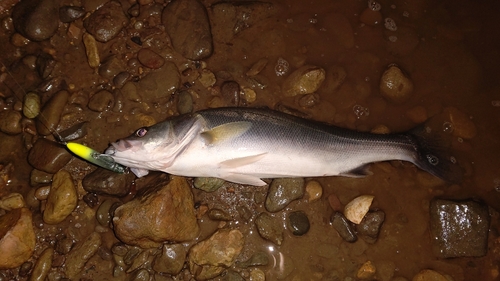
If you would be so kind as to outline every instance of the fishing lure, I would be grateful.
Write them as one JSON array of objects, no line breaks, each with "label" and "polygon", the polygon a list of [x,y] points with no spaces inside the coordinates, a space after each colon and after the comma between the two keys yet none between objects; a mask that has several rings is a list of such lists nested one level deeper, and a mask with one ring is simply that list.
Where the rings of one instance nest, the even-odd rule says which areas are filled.
[{"label": "fishing lure", "polygon": [[72,142],[67,142],[66,146],[71,152],[85,160],[94,164],[98,166],[109,170],[115,172],[123,174],[127,171],[127,167],[124,166],[115,162],[112,157],[108,155],[99,153],[93,149],[81,144]]}]

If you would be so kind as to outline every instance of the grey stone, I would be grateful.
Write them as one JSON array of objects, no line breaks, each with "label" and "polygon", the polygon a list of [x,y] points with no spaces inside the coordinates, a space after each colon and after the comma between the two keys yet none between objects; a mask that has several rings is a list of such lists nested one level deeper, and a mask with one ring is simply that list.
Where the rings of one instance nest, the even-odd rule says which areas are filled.
[{"label": "grey stone", "polygon": [[487,253],[488,234],[490,219],[487,205],[472,200],[464,201],[455,201],[436,199],[430,202],[430,222],[433,247],[433,251],[436,256],[441,258],[464,257],[476,257],[483,256]]},{"label": "grey stone", "polygon": [[352,223],[347,220],[342,213],[338,212],[336,212],[332,215],[331,219],[331,223],[334,228],[345,241],[350,242],[354,242],[357,240],[357,236],[354,229]]}]

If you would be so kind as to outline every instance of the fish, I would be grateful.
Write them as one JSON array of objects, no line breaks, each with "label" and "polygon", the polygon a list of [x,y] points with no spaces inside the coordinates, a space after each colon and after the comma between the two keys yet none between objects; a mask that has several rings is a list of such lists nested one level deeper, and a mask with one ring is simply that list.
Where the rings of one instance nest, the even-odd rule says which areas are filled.
[{"label": "fish", "polygon": [[149,127],[138,128],[131,136],[112,143],[103,153],[118,163],[129,168],[138,177],[146,176],[150,171],[159,171],[175,175],[189,177],[215,177],[236,183],[257,186],[267,185],[263,179],[295,177],[315,177],[336,176],[363,177],[370,174],[368,167],[370,163],[394,160],[408,161],[425,171],[450,183],[458,183],[462,181],[462,171],[454,157],[437,140],[428,138],[426,128],[417,128],[405,133],[376,134],[351,130],[316,121],[301,118],[264,108],[235,108],[227,107],[206,110],[175,116]]}]

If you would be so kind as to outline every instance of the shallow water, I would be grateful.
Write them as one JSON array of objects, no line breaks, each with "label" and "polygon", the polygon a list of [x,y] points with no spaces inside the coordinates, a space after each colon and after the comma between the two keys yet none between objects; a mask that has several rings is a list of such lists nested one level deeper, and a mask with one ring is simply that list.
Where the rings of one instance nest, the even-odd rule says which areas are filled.
[{"label": "shallow water", "polygon": [[[272,263],[262,268],[268,280],[352,280],[363,263],[371,260],[378,269],[377,277],[380,281],[402,276],[409,280],[422,269],[430,268],[450,276],[455,280],[497,280],[499,273],[498,234],[498,211],[500,207],[500,89],[498,68],[500,44],[498,35],[500,4],[494,1],[380,1],[382,22],[372,25],[363,23],[360,16],[368,7],[367,1],[272,1],[274,14],[268,16],[263,12],[249,15],[258,18],[231,39],[214,41],[214,54],[202,62],[218,78],[215,88],[221,85],[225,73],[229,73],[240,86],[255,89],[257,99],[246,106],[292,109],[308,118],[362,131],[369,131],[381,124],[393,132],[406,131],[418,125],[408,117],[408,110],[423,106],[429,120],[433,117],[438,128],[446,121],[442,116],[445,108],[454,107],[470,119],[477,129],[477,134],[471,139],[460,138],[452,133],[446,135],[459,162],[465,169],[465,181],[459,185],[449,185],[406,163],[395,162],[371,164],[372,175],[359,179],[332,177],[317,179],[323,187],[322,199],[311,204],[305,199],[293,201],[285,210],[272,214],[285,224],[286,213],[302,209],[310,220],[311,228],[305,236],[297,237],[286,231],[283,245],[278,247],[260,237],[253,223],[256,214],[266,209],[253,201],[255,193],[265,193],[267,189],[228,184],[212,194],[193,189],[195,201],[226,210],[237,218],[227,224],[241,230],[246,236],[245,247],[239,260],[245,260],[253,251],[266,251],[272,258]],[[57,90],[64,88],[71,92],[70,101],[64,110],[58,132],[82,121],[91,121],[89,132],[83,139],[84,144],[102,152],[109,143],[128,135],[143,124],[139,117],[146,114],[158,122],[177,113],[175,94],[155,100],[132,105],[126,104],[122,110],[97,112],[87,109],[88,97],[101,89],[113,89],[112,83],[89,67],[80,35],[73,38],[67,34],[67,25],[60,23],[59,30],[50,40],[16,47],[11,44],[14,31],[8,13],[3,13],[0,41],[0,60],[4,65],[0,87],[0,96],[6,108],[20,101],[25,92],[38,91],[44,101]],[[489,205],[492,220],[489,236],[489,251],[485,257],[471,258],[438,259],[432,254],[429,230],[429,201],[436,197],[452,199],[478,199]],[[329,194],[336,194],[343,205],[362,193],[376,196],[372,208],[383,210],[386,216],[377,244],[368,244],[361,239],[354,243],[344,242],[329,223],[332,211],[328,201]],[[310,107],[300,106],[300,97],[285,97],[280,89],[288,74],[305,63],[321,67],[328,73],[334,66],[343,68],[347,75],[340,87],[330,92],[324,84],[316,93],[318,102]],[[30,190],[29,181],[30,168],[26,161],[27,147],[32,141],[23,134],[12,136],[0,133],[0,163],[15,163],[11,182],[0,192],[1,196],[13,191],[25,194]],[[413,82],[415,90],[407,101],[397,104],[382,98],[379,88],[380,77],[388,65],[395,63],[406,72]],[[144,76],[130,60],[141,47],[133,44],[128,37],[121,35],[109,42],[99,45],[101,55],[116,54],[139,80]],[[42,92],[42,80],[37,73],[22,63],[22,58],[43,52],[52,54],[57,63],[52,73],[54,87]],[[181,71],[195,65],[171,50],[163,32],[159,32],[150,36],[145,44],[168,60],[173,61]],[[65,228],[73,229],[83,238],[95,225],[75,227],[77,220],[66,220],[58,226],[37,228],[38,240],[35,255]],[[195,81],[189,88],[196,93],[193,108],[199,110],[211,106],[230,105],[230,99],[214,99],[219,93]],[[111,261],[101,262],[97,254],[90,262],[94,267],[86,278],[101,279],[112,278]],[[75,158],[66,166],[78,181],[95,167]],[[199,221],[202,231],[199,240],[204,240],[219,224],[203,216]],[[267,66],[251,80],[245,73],[261,58],[267,59]],[[244,206],[251,210],[252,218],[247,221],[238,216],[238,206]],[[281,58],[288,62],[289,70],[282,76],[276,66]],[[109,247],[117,240],[110,231],[104,234],[105,246]],[[393,32],[383,25],[386,18],[392,19],[397,29]],[[173,280],[188,280],[189,276],[186,269]],[[182,86],[192,78],[183,71],[181,78]],[[17,269],[3,271],[9,278],[17,275]],[[246,279],[250,278],[250,269],[239,270]],[[204,1],[204,5],[209,8],[215,1]],[[60,4],[82,4],[63,0]],[[81,19],[75,25],[81,27]]]}]

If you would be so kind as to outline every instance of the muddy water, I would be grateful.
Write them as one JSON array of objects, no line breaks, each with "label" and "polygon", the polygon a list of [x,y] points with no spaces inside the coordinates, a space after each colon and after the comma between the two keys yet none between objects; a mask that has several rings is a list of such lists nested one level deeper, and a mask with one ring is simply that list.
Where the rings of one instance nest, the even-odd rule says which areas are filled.
[{"label": "muddy water", "polygon": [[[499,270],[497,212],[500,208],[500,130],[499,40],[497,35],[499,4],[493,1],[476,2],[472,1],[380,1],[380,17],[363,15],[369,4],[365,1],[272,1],[265,9],[257,8],[241,18],[250,17],[233,36],[214,36],[214,54],[200,62],[189,61],[173,50],[158,17],[151,13],[147,28],[132,22],[115,38],[106,43],[97,43],[102,60],[115,54],[132,81],[139,81],[152,70],[137,65],[137,51],[146,46],[175,64],[181,73],[179,86],[166,96],[137,103],[125,103],[123,108],[94,111],[87,108],[89,98],[101,89],[114,90],[113,82],[90,67],[82,40],[83,24],[80,18],[71,25],[60,23],[56,34],[43,42],[31,42],[16,36],[10,16],[10,6],[1,9],[0,60],[3,64],[0,90],[3,108],[19,107],[25,93],[31,91],[39,92],[43,103],[58,90],[67,89],[71,94],[57,129],[61,131],[83,121],[91,121],[88,132],[81,142],[101,152],[111,143],[153,120],[157,122],[177,113],[178,92],[188,88],[193,94],[193,110],[231,105],[231,98],[220,95],[220,86],[228,75],[243,88],[253,89],[257,95],[255,101],[240,102],[242,106],[265,106],[278,109],[287,109],[304,117],[362,131],[369,131],[382,124],[392,131],[405,131],[418,125],[407,113],[416,107],[423,107],[427,119],[434,117],[441,121],[446,107],[454,107],[467,116],[477,129],[477,134],[469,140],[448,134],[458,160],[465,170],[465,181],[459,185],[450,185],[435,179],[411,165],[397,162],[372,164],[373,175],[360,179],[334,177],[317,179],[323,188],[322,199],[311,203],[306,198],[294,201],[284,210],[273,215],[285,224],[286,213],[302,209],[309,217],[311,228],[305,236],[297,237],[286,231],[283,245],[277,246],[259,236],[253,223],[255,215],[265,210],[262,204],[255,203],[255,194],[265,194],[267,189],[228,184],[212,194],[194,189],[195,201],[210,207],[227,210],[235,219],[227,224],[242,231],[246,237],[245,247],[238,260],[246,260],[254,251],[265,251],[272,257],[269,265],[260,267],[269,280],[352,280],[363,263],[370,260],[377,268],[377,277],[380,281],[403,276],[408,281],[421,270],[430,268],[459,280],[496,280]],[[429,201],[436,197],[455,199],[475,198],[488,203],[493,218],[489,238],[489,251],[485,257],[473,258],[439,259],[432,254],[429,230]],[[377,244],[369,244],[360,239],[355,244],[343,241],[329,223],[333,211],[327,199],[334,193],[343,205],[362,193],[376,196],[372,208],[383,210],[386,216]],[[300,97],[285,97],[281,87],[290,72],[305,64],[321,67],[328,73],[335,67],[344,68],[347,77],[338,88],[319,87],[313,106],[301,106]],[[29,181],[31,168],[26,160],[28,150],[38,136],[26,132],[14,135],[0,134],[0,164],[15,164],[7,185],[0,190],[1,197],[15,191],[26,195],[31,188]],[[35,261],[42,250],[66,231],[77,233],[74,237],[84,237],[94,230],[95,223],[78,224],[83,207],[74,211],[73,217],[55,226],[40,226],[40,209],[33,208],[38,243],[31,261]],[[406,72],[414,84],[414,90],[409,99],[402,103],[391,102],[381,96],[379,88],[380,78],[387,66],[394,63]],[[88,263],[89,270],[81,278],[100,280],[113,278],[113,262],[96,255]],[[49,53],[57,62],[49,77],[41,78],[25,58]],[[75,158],[65,166],[78,181],[96,167]],[[199,219],[202,241],[220,225],[205,216]],[[206,87],[195,75],[203,68],[217,76],[215,86]],[[260,59],[267,59],[267,64],[256,77],[244,75]],[[16,268],[2,271],[2,280],[24,279]],[[108,249],[118,240],[109,229],[102,236]],[[280,58],[288,62],[289,70],[283,75],[275,69]],[[61,0],[59,5],[92,6],[88,3]],[[186,268],[173,280],[189,280],[190,271]],[[244,219],[238,212],[243,206],[251,212],[249,219]],[[250,269],[232,268],[250,280]],[[57,273],[65,258],[60,257],[51,270]],[[146,39],[140,46],[130,39],[134,36]],[[356,104],[368,110],[362,115],[356,114]],[[383,24],[388,17],[397,25],[388,28]],[[126,11],[136,1],[122,1]],[[215,2],[203,1],[208,10]],[[51,278],[56,281],[60,275],[53,273]],[[209,12],[210,21],[214,22],[213,13]]]}]

